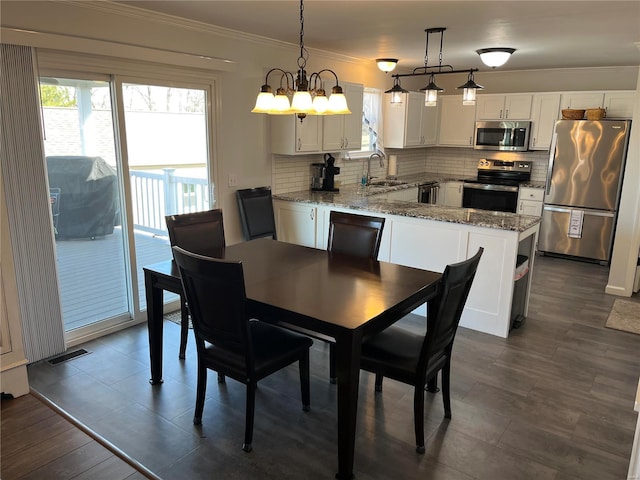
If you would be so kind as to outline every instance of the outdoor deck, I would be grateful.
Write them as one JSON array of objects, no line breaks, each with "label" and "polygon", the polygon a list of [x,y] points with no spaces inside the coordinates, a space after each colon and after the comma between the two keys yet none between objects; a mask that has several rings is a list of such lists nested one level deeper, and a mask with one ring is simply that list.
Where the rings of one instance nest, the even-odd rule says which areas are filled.
[{"label": "outdoor deck", "polygon": [[[113,234],[92,239],[64,240],[56,240],[58,271],[65,332],[105,319],[124,314],[129,311],[123,250],[122,229],[116,226]],[[136,230],[135,241],[138,260],[138,288],[142,310],[146,309],[144,282],[142,267],[171,258],[169,242],[167,237],[153,235]],[[172,298],[166,293],[165,299]]]}]

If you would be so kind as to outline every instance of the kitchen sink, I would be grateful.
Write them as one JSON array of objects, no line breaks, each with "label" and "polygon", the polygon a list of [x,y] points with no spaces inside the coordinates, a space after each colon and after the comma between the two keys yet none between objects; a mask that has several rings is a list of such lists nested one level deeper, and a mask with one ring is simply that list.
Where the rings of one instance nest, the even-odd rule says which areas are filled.
[{"label": "kitchen sink", "polygon": [[381,180],[379,181],[374,181],[370,183],[370,186],[384,187],[395,186],[404,185],[408,183],[408,182],[403,181],[399,180]]}]

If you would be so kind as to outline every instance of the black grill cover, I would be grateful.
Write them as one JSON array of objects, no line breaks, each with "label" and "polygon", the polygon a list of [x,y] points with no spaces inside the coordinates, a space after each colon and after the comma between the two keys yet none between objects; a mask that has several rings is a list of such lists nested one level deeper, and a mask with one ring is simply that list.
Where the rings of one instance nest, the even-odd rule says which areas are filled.
[{"label": "black grill cover", "polygon": [[118,209],[116,172],[102,157],[72,156],[47,156],[46,160],[50,188],[60,188],[59,205],[59,216],[57,220],[57,238],[90,238],[112,234],[116,223]]}]

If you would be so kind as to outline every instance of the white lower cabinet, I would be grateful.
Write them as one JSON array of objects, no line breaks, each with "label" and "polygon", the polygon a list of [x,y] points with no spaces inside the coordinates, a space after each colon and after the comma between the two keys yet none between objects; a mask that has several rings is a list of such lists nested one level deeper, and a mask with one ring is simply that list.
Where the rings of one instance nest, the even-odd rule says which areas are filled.
[{"label": "white lower cabinet", "polygon": [[541,216],[542,214],[543,205],[544,189],[523,187],[519,189],[517,213],[522,215]]},{"label": "white lower cabinet", "polygon": [[388,192],[386,195],[386,199],[393,200],[398,200],[410,202],[417,202],[418,188],[411,188],[394,191]]},{"label": "white lower cabinet", "polygon": [[290,243],[316,248],[326,248],[326,234],[325,209],[316,205],[274,200],[274,212],[277,236],[278,240]]},{"label": "white lower cabinet", "polygon": [[445,182],[440,184],[440,187],[438,199],[438,205],[458,207],[462,207],[463,186],[463,182],[453,181],[455,182]]}]

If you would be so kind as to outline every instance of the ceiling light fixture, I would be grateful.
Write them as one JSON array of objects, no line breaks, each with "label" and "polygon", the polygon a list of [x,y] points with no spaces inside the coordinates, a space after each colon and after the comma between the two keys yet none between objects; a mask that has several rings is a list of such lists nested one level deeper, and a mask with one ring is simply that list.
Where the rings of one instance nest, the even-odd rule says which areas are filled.
[{"label": "ceiling light fixture", "polygon": [[[462,73],[468,72],[468,81],[457,89],[464,89],[463,96],[463,105],[471,105],[475,104],[476,90],[484,88],[480,85],[476,84],[473,78],[473,73],[479,70],[477,68],[473,68],[461,70],[456,70],[450,65],[442,65],[443,51],[443,35],[446,28],[442,27],[424,29],[426,33],[426,42],[424,66],[415,68],[412,73],[406,74],[395,74],[391,76],[394,78],[394,87],[384,93],[392,93],[392,103],[401,103],[401,93],[407,93],[407,91],[401,88],[399,84],[400,77],[429,75],[429,84],[420,90],[425,92],[425,106],[437,106],[437,93],[445,90],[439,87],[435,83],[435,76],[443,74]],[[434,33],[439,33],[440,37],[439,60],[438,65],[428,65],[429,36]],[[400,101],[394,101],[394,96],[400,97]]]},{"label": "ceiling light fixture", "polygon": [[487,48],[476,50],[482,61],[486,65],[492,68],[499,67],[503,65],[508,61],[510,57],[517,49],[512,48],[505,48],[499,47],[497,48]]},{"label": "ceiling light fixture", "polygon": [[[296,114],[301,121],[308,115],[323,115],[350,114],[346,99],[336,73],[328,68],[313,73],[307,77],[306,67],[308,52],[304,46],[304,9],[303,0],[300,0],[300,35],[299,40],[300,54],[297,60],[298,69],[295,74],[279,68],[273,68],[267,72],[265,82],[262,86],[256,100],[256,104],[252,110],[253,113],[263,113],[274,115]],[[326,72],[332,74],[336,82],[329,97],[326,96],[321,75]],[[274,97],[271,87],[268,83],[269,75],[273,72],[280,72],[280,84]],[[288,97],[293,94],[291,104]]]},{"label": "ceiling light fixture", "polygon": [[377,58],[376,61],[378,68],[382,71],[386,73],[390,72],[394,70],[398,62],[398,59],[392,58]]}]

